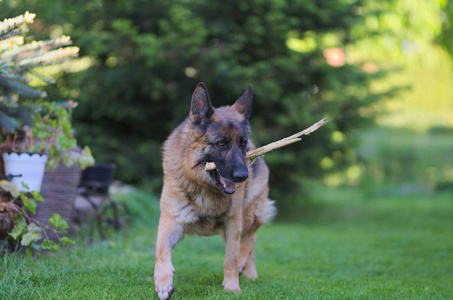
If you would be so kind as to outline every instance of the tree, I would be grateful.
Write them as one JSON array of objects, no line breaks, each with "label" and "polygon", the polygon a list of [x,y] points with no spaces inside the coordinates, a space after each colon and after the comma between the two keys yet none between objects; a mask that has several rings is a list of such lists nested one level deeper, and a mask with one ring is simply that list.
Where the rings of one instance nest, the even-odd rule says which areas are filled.
[{"label": "tree", "polygon": [[[161,180],[161,144],[172,129],[188,115],[191,93],[198,82],[203,81],[209,90],[213,104],[217,106],[233,103],[249,84],[254,84],[254,99],[252,117],[254,143],[259,146],[292,134],[327,116],[332,120],[329,124],[302,142],[265,156],[271,170],[271,196],[283,202],[281,195],[300,192],[305,178],[315,178],[331,171],[343,168],[355,159],[353,148],[356,142],[352,131],[371,123],[374,115],[370,105],[378,100],[380,95],[369,93],[368,84],[373,75],[363,72],[360,63],[342,60],[341,56],[346,46],[354,41],[350,33],[352,26],[362,20],[359,11],[363,1],[340,0],[320,1],[284,1],[266,0],[210,2],[204,0],[190,1],[88,1],[83,7],[76,1],[65,1],[52,6],[52,14],[43,2],[28,1],[23,2],[41,7],[33,7],[41,16],[48,16],[47,25],[59,22],[81,49],[81,55],[92,58],[90,69],[77,73],[64,75],[61,82],[70,83],[69,87],[60,84],[59,93],[74,95],[80,104],[74,115],[80,141],[90,145],[99,161],[114,161],[119,165],[118,174],[125,182],[144,183],[158,190]],[[320,160],[328,157],[334,167],[320,167]],[[334,64],[325,59],[338,54],[341,59]]]},{"label": "tree", "polygon": [[453,2],[448,0],[446,0],[442,2],[444,2],[443,9],[443,15],[442,32],[439,39],[440,43],[446,50],[450,55],[453,55]]}]

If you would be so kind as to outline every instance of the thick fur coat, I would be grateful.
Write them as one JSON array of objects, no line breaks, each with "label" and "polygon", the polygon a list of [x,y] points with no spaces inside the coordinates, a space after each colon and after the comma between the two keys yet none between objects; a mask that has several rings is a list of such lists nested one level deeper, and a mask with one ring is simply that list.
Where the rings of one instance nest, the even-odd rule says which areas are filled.
[{"label": "thick fur coat", "polygon": [[[245,276],[255,280],[257,276],[255,264],[254,245],[258,228],[270,220],[275,213],[275,208],[272,201],[268,199],[268,179],[269,171],[262,157],[258,158],[254,164],[245,159],[245,153],[254,147],[249,139],[250,127],[249,121],[253,91],[252,86],[231,106],[216,108],[212,106],[206,86],[200,82],[193,93],[189,117],[175,129],[164,143],[163,152],[164,183],[160,203],[161,212],[157,237],[154,278],[156,293],[160,299],[169,299],[174,290],[173,277],[175,270],[171,261],[171,251],[178,241],[186,234],[208,235],[221,234],[226,245],[223,288],[228,291],[240,291],[238,276],[243,272]],[[207,162],[215,162],[217,170],[205,172],[204,167]]]}]

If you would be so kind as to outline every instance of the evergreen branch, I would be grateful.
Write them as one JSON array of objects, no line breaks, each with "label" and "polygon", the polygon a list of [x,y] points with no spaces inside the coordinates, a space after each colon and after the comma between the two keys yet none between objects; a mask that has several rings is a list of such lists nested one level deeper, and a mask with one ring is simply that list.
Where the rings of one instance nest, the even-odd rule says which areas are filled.
[{"label": "evergreen branch", "polygon": [[27,30],[19,29],[15,29],[8,32],[4,32],[6,33],[0,35],[0,41],[2,41],[13,38],[26,31]]},{"label": "evergreen branch", "polygon": [[6,88],[11,92],[17,92],[31,98],[35,98],[46,97],[47,95],[46,93],[30,87],[20,82],[14,81],[15,80],[10,80],[2,76],[0,76],[0,85]]},{"label": "evergreen branch", "polygon": [[28,57],[32,55],[41,55],[47,53],[52,50],[67,46],[73,44],[69,36],[64,35],[59,38],[55,39],[42,41],[37,41],[39,42],[34,41],[25,45],[16,47],[10,50],[6,51],[0,55],[0,59],[5,60],[17,60],[17,57],[24,56]]},{"label": "evergreen branch", "polygon": [[54,78],[45,75],[32,69],[28,71],[31,75],[48,84],[54,84],[56,82]]},{"label": "evergreen branch", "polygon": [[33,80],[32,79],[24,77],[24,76],[12,74],[13,73],[3,72],[5,70],[1,70],[4,75],[2,77],[6,78],[6,80],[10,80],[24,83],[28,83]]},{"label": "evergreen branch", "polygon": [[12,36],[14,37],[10,37],[3,40],[0,40],[0,52],[3,51],[5,51],[14,47],[18,45],[23,45],[24,41],[24,40],[22,36]]},{"label": "evergreen branch", "polygon": [[6,19],[2,22],[0,22],[0,39],[3,39],[3,36],[19,28],[25,24],[28,23],[33,23],[36,14],[32,14],[27,11],[25,14],[10,19]]},{"label": "evergreen branch", "polygon": [[16,109],[16,111],[15,115],[16,119],[22,122],[22,124],[28,125],[32,125],[34,120],[33,121],[33,117],[35,113],[35,109],[36,105],[30,104],[21,104],[21,106]]},{"label": "evergreen branch", "polygon": [[7,113],[0,108],[0,126],[8,133],[12,133],[19,124],[16,119],[12,117]]},{"label": "evergreen branch", "polygon": [[18,63],[23,69],[25,66],[28,68],[44,65],[53,64],[66,57],[71,56],[76,56],[79,51],[79,47],[68,47],[64,48],[60,48],[57,50],[53,50],[41,55],[34,57],[24,59]]},{"label": "evergreen branch", "polygon": [[[301,136],[308,135],[316,130],[328,122],[328,118],[323,118],[323,119],[314,124],[308,128],[295,134],[280,140],[256,149],[248,151],[246,154],[246,159],[251,159],[253,163],[255,159],[259,156],[261,156],[268,152],[285,146],[299,141],[301,140]],[[205,171],[209,171],[214,170],[217,168],[214,162],[208,162],[205,166]]]}]

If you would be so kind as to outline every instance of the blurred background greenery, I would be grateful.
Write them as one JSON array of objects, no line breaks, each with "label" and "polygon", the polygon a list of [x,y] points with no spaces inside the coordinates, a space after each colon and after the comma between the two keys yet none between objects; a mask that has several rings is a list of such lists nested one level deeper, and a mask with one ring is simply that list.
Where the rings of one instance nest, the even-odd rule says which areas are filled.
[{"label": "blurred background greenery", "polygon": [[[46,71],[58,79],[55,85],[46,87],[50,100],[74,100],[80,104],[74,112],[74,126],[81,144],[89,145],[98,162],[115,162],[118,166],[116,177],[124,183],[133,184],[158,194],[161,186],[161,144],[169,134],[188,114],[192,90],[201,80],[208,86],[214,106],[231,104],[250,84],[254,85],[254,105],[252,114],[253,140],[259,146],[299,131],[326,116],[332,121],[303,141],[266,155],[271,171],[271,198],[276,199],[281,212],[297,204],[302,209],[317,200],[317,186],[339,187],[350,186],[359,188],[367,195],[429,193],[453,189],[453,63],[453,4],[447,0],[295,0],[207,1],[203,0],[151,1],[139,0],[123,1],[91,0],[87,1],[3,0],[0,4],[0,18],[8,18],[29,11],[38,14],[26,37],[30,41],[68,34],[80,49],[79,58],[59,66],[47,67]],[[39,86],[39,79],[32,84]]]}]

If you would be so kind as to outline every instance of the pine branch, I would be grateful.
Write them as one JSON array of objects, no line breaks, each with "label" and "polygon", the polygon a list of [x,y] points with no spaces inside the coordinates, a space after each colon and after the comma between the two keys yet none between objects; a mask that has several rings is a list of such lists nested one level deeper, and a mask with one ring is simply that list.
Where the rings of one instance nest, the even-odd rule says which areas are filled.
[{"label": "pine branch", "polygon": [[21,60],[19,64],[20,67],[26,69],[34,68],[34,67],[54,64],[69,56],[76,56],[79,51],[79,47],[67,47],[65,48],[60,48],[57,50],[53,50],[46,53],[34,56]]},{"label": "pine branch", "polygon": [[[4,21],[0,23],[0,40],[2,40],[6,38],[11,36],[11,32],[13,32],[18,29],[21,29],[22,25],[26,24],[27,23],[33,23],[34,19],[36,15],[32,14],[27,11],[25,14],[9,19],[4,19]],[[19,30],[18,34],[22,32],[23,31]]]},{"label": "pine branch", "polygon": [[0,108],[0,127],[1,127],[8,133],[12,133],[19,124],[15,118],[10,116],[9,114],[5,112]]},{"label": "pine branch", "polygon": [[48,84],[52,84],[56,83],[56,80],[53,78],[49,76],[47,76],[36,71],[32,69],[28,71],[30,75],[31,75],[36,78],[37,78],[42,81]]},{"label": "pine branch", "polygon": [[26,32],[26,30],[19,28],[17,29],[15,29],[8,32],[6,32],[0,35],[0,41],[2,41],[13,38],[24,32]]},{"label": "pine branch", "polygon": [[13,91],[34,99],[37,98],[46,97],[47,95],[46,93],[30,87],[18,81],[16,81],[0,76],[0,86],[2,86]]},{"label": "pine branch", "polygon": [[1,54],[0,57],[1,60],[19,60],[16,58],[23,56],[23,57],[38,56],[48,53],[52,50],[67,46],[73,44],[69,36],[64,35],[59,38],[51,40],[39,41],[38,42],[34,41],[22,46],[12,47],[12,49],[6,51]]},{"label": "pine branch", "polygon": [[[275,142],[269,144],[259,148],[246,152],[246,158],[251,159],[252,163],[257,157],[276,149],[280,148],[293,143],[297,142],[301,140],[301,136],[308,135],[316,130],[328,122],[328,118],[324,118],[306,129],[295,134]],[[214,162],[208,162],[205,166],[205,171],[215,170],[217,168]]]},{"label": "pine branch", "polygon": [[12,36],[14,37],[7,38],[3,40],[0,40],[0,52],[9,50],[19,45],[23,45],[24,43],[24,38],[21,36]]}]

